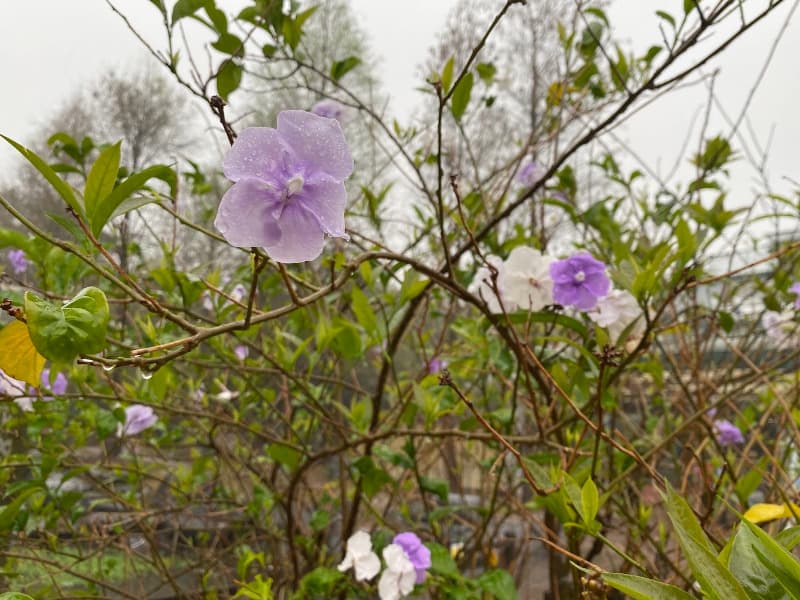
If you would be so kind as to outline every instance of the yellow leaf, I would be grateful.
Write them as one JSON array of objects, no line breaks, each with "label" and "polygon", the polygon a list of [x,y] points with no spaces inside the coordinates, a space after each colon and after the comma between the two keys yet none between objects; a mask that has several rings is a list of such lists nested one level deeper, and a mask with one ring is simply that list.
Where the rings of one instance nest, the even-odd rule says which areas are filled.
[{"label": "yellow leaf", "polygon": [[792,503],[792,509],[785,503],[781,505],[764,503],[758,503],[750,507],[742,517],[754,523],[760,523],[774,520],[782,518],[790,518],[796,515],[800,517],[800,507]]},{"label": "yellow leaf", "polygon": [[46,359],[37,352],[30,337],[26,324],[15,319],[0,331],[0,369],[12,378],[20,380],[34,387],[39,387],[41,375]]}]

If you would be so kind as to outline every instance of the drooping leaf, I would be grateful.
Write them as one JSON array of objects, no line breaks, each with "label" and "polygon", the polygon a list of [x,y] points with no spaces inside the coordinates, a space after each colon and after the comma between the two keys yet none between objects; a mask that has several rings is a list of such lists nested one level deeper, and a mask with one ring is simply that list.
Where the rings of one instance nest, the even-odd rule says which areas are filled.
[{"label": "drooping leaf", "polygon": [[38,352],[31,339],[27,325],[20,321],[14,320],[0,330],[0,369],[12,378],[20,380],[34,387],[39,387],[41,374],[46,361],[44,357]]},{"label": "drooping leaf", "polygon": [[208,0],[178,0],[175,5],[172,12],[171,23],[174,26],[177,21],[188,16],[191,16],[206,4]]},{"label": "drooping leaf", "polygon": [[240,85],[243,71],[242,66],[230,60],[226,60],[221,66],[217,74],[217,89],[219,96],[227,102],[229,94],[236,90]]},{"label": "drooping leaf", "polygon": [[4,139],[11,145],[38,170],[58,193],[68,206],[81,216],[84,216],[84,212],[82,202],[76,193],[68,183],[59,177],[57,173],[40,157],[31,150],[25,147],[6,136],[0,134],[0,137]]},{"label": "drooping leaf", "polygon": [[31,292],[25,292],[25,311],[31,338],[37,350],[45,357],[59,364],[69,364],[79,355],[100,352],[105,348],[105,337],[110,314],[109,307],[105,294],[99,289],[94,287],[87,287],[79,292],[74,298],[61,306],[57,306]]},{"label": "drooping leaf", "polygon": [[344,75],[362,63],[361,59],[355,56],[351,56],[342,60],[334,62],[331,68],[330,74],[332,79],[336,81],[340,80]]}]

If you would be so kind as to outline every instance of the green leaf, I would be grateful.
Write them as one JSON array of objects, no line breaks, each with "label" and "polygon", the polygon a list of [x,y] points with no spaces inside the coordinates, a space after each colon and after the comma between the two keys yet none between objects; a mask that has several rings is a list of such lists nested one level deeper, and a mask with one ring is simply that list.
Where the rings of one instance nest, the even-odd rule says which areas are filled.
[{"label": "green leaf", "polygon": [[240,85],[243,71],[242,66],[230,60],[226,60],[221,66],[217,74],[217,90],[220,97],[227,102],[229,94],[236,90]]},{"label": "green leaf", "polygon": [[31,596],[18,592],[6,592],[0,594],[0,600],[35,600]]},{"label": "green leaf", "polygon": [[485,84],[489,85],[492,81],[497,71],[496,67],[491,63],[480,63],[476,65],[476,69],[480,78]]},{"label": "green leaf", "polygon": [[587,525],[593,522],[597,514],[599,506],[599,495],[598,490],[595,484],[591,479],[587,479],[582,488],[581,493],[583,512],[582,516],[584,519]]},{"label": "green leaf", "polygon": [[281,29],[284,39],[292,50],[296,49],[300,41],[302,34],[302,29],[296,20],[287,17],[283,20]]},{"label": "green leaf", "polygon": [[422,490],[435,494],[443,503],[447,503],[449,492],[449,484],[445,481],[440,479],[425,477],[420,477],[420,486]]},{"label": "green leaf", "polygon": [[11,528],[17,515],[26,499],[36,492],[41,491],[38,484],[32,484],[35,486],[24,490],[9,504],[5,506],[0,514],[0,531],[6,531]]},{"label": "green leaf", "polygon": [[441,77],[442,90],[445,94],[449,92],[452,81],[454,66],[454,58],[455,57],[451,56],[446,63],[443,69]]},{"label": "green leaf", "polygon": [[779,581],[774,577],[770,571],[758,558],[756,547],[765,548],[748,528],[741,524],[727,549],[727,566],[751,597],[767,600],[785,600],[789,598]]},{"label": "green leaf", "polygon": [[673,16],[666,12],[658,9],[655,13],[658,17],[668,22],[674,30],[676,25],[675,20]]},{"label": "green leaf", "polygon": [[330,74],[332,79],[336,81],[340,80],[344,75],[362,63],[361,59],[355,56],[351,56],[342,60],[334,62],[331,68]]},{"label": "green leaf", "polygon": [[172,12],[171,24],[174,26],[177,21],[188,16],[191,16],[206,4],[208,0],[178,0],[175,5]]},{"label": "green leaf", "polygon": [[95,236],[99,235],[106,223],[113,218],[128,211],[142,206],[147,203],[155,201],[155,197],[151,197],[142,202],[128,205],[127,210],[120,211],[125,201],[135,192],[146,189],[146,183],[152,179],[158,179],[168,184],[170,189],[170,193],[173,197],[177,192],[177,175],[173,169],[165,165],[154,165],[132,175],[119,184],[113,191],[102,200],[95,210],[91,222],[92,230]]},{"label": "green leaf", "polygon": [[448,549],[436,543],[427,543],[426,545],[431,553],[431,571],[438,574],[455,578],[459,578],[460,576],[457,566]]},{"label": "green leaf", "polygon": [[717,600],[748,600],[747,594],[731,573],[722,564],[718,558],[715,550],[706,536],[687,502],[671,488],[667,489],[667,506],[668,514],[678,535],[678,541],[689,563],[692,572],[706,594]]},{"label": "green leaf", "polygon": [[11,145],[38,170],[58,193],[67,204],[71,208],[79,215],[84,216],[82,202],[68,183],[59,177],[57,173],[42,159],[31,150],[25,147],[4,135],[0,134],[0,137],[4,139]]},{"label": "green leaf", "polygon": [[32,341],[40,354],[58,364],[68,364],[81,354],[97,353],[103,350],[106,344],[106,332],[110,314],[109,307],[105,294],[99,289],[94,287],[87,287],[82,290],[71,300],[61,306],[56,306],[30,292],[25,293],[24,306]]},{"label": "green leaf", "polygon": [[420,280],[419,275],[416,271],[409,269],[404,277],[399,296],[401,303],[404,303],[416,297],[425,290],[429,283],[428,279]]},{"label": "green leaf", "polygon": [[744,519],[742,523],[753,539],[752,548],[760,563],[767,568],[780,583],[793,600],[800,600],[800,564],[794,556],[770,537],[756,525]]},{"label": "green leaf", "polygon": [[693,596],[674,586],[637,576],[618,573],[604,573],[602,576],[604,583],[626,594],[635,600],[694,600]]},{"label": "green leaf", "polygon": [[800,526],[793,526],[777,533],[775,537],[776,541],[789,550],[791,550],[800,543]]},{"label": "green leaf", "polygon": [[456,120],[460,120],[469,104],[474,78],[472,73],[467,73],[456,85],[451,100],[451,112]]},{"label": "green leaf", "polygon": [[93,165],[88,176],[84,192],[84,204],[88,220],[92,224],[97,206],[110,194],[114,186],[119,169],[121,146],[121,140],[102,151]]},{"label": "green leaf", "polygon": [[238,36],[228,33],[222,33],[216,42],[212,43],[211,46],[220,52],[224,54],[240,57],[244,54],[244,48],[242,40]]},{"label": "green leaf", "polygon": [[361,289],[354,287],[351,293],[352,308],[357,320],[367,333],[371,335],[377,333],[378,329],[378,325],[376,316],[370,305],[369,300]]},{"label": "green leaf", "polygon": [[267,453],[273,460],[287,467],[289,471],[293,471],[299,463],[302,455],[299,451],[291,447],[277,443],[273,443],[268,446]]},{"label": "green leaf", "polygon": [[518,597],[516,587],[513,578],[506,570],[498,569],[494,569],[486,572],[477,579],[477,584],[495,600],[517,600]]},{"label": "green leaf", "polygon": [[385,471],[375,465],[371,457],[367,456],[363,456],[355,461],[354,465],[361,475],[362,490],[367,497],[371,498],[386,485],[395,480]]}]

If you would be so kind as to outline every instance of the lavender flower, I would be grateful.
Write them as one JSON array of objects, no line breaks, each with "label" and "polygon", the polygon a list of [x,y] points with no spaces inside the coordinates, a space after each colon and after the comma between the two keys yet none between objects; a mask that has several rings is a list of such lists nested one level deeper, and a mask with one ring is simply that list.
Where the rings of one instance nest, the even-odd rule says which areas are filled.
[{"label": "lavender flower", "polygon": [[448,362],[444,360],[437,357],[433,357],[427,364],[429,374],[434,374],[438,373],[447,368]]},{"label": "lavender flower", "polygon": [[740,429],[728,420],[720,419],[714,420],[714,427],[716,434],[718,443],[724,447],[741,444],[744,442],[744,437]]},{"label": "lavender flower", "polygon": [[525,188],[531,187],[543,177],[544,171],[543,167],[535,160],[528,158],[523,164],[516,175],[516,181]]},{"label": "lavender flower", "polygon": [[249,349],[243,345],[239,345],[234,348],[234,353],[239,361],[244,361],[249,354]]},{"label": "lavender flower", "polygon": [[120,424],[118,431],[118,436],[131,436],[136,435],[155,424],[158,419],[151,407],[135,404],[126,407],[125,412],[126,417],[124,425]]},{"label": "lavender flower", "polygon": [[341,122],[345,112],[345,107],[337,101],[330,99],[323,99],[315,104],[312,108],[310,112],[322,117],[334,119]]},{"label": "lavender flower", "polygon": [[222,198],[215,225],[230,244],[244,247],[259,246],[264,248],[271,258],[279,262],[290,263],[313,260],[321,254],[325,235],[346,238],[344,212],[347,195],[343,182],[353,171],[353,160],[338,122],[306,111],[290,110],[278,114],[277,129],[263,127],[244,129],[223,160],[223,170],[227,178],[235,182]]},{"label": "lavender flower", "polygon": [[795,282],[789,289],[789,293],[796,295],[795,301],[794,305],[796,309],[800,310],[800,282]]},{"label": "lavender flower", "polygon": [[8,259],[15,274],[21,274],[25,272],[29,266],[29,262],[27,259],[24,251],[19,249],[10,250],[7,254]]},{"label": "lavender flower", "polygon": [[426,547],[415,533],[411,532],[405,532],[397,535],[393,538],[393,543],[401,547],[414,567],[416,574],[416,583],[420,584],[424,582],[426,576],[426,572],[431,566],[431,555],[430,550]]},{"label": "lavender flower", "polygon": [[[41,388],[42,389],[50,392],[56,396],[60,396],[66,393],[68,382],[67,378],[62,372],[58,372],[55,377],[52,384],[50,382],[50,372],[49,368],[44,368],[40,376]],[[52,400],[52,396],[44,396],[42,400]]]},{"label": "lavender flower", "polygon": [[554,283],[553,295],[556,302],[563,305],[570,305],[584,311],[594,308],[598,300],[606,295],[610,289],[610,282],[605,272],[605,264],[585,252],[565,259],[553,262],[550,266],[550,273]]}]

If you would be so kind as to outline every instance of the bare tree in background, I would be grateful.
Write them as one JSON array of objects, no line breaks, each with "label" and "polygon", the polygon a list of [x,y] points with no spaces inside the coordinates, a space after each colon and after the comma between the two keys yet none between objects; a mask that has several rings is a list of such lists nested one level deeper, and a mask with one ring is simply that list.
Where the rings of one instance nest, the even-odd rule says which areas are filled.
[{"label": "bare tree in background", "polygon": [[[448,114],[444,115],[445,136],[443,160],[446,172],[457,174],[464,188],[477,190],[485,203],[492,204],[511,190],[513,182],[508,179],[508,165],[520,166],[526,157],[546,167],[558,154],[559,149],[582,127],[581,106],[555,107],[547,100],[565,77],[579,68],[579,52],[565,53],[558,23],[566,24],[566,30],[580,29],[583,24],[588,32],[589,24],[579,22],[580,4],[551,0],[543,0],[515,6],[499,24],[496,33],[486,43],[480,61],[495,73],[484,80],[476,78],[471,97],[470,112],[458,123]],[[452,12],[436,46],[431,48],[425,68],[428,73],[441,73],[450,58],[454,61],[453,73],[458,73],[502,2],[479,0],[462,0]],[[564,226],[563,222],[551,222],[542,203],[538,203],[528,215],[528,226],[544,248],[556,227]],[[594,23],[592,33],[602,37],[603,33]],[[589,157],[583,153],[575,160],[586,161]]]}]

